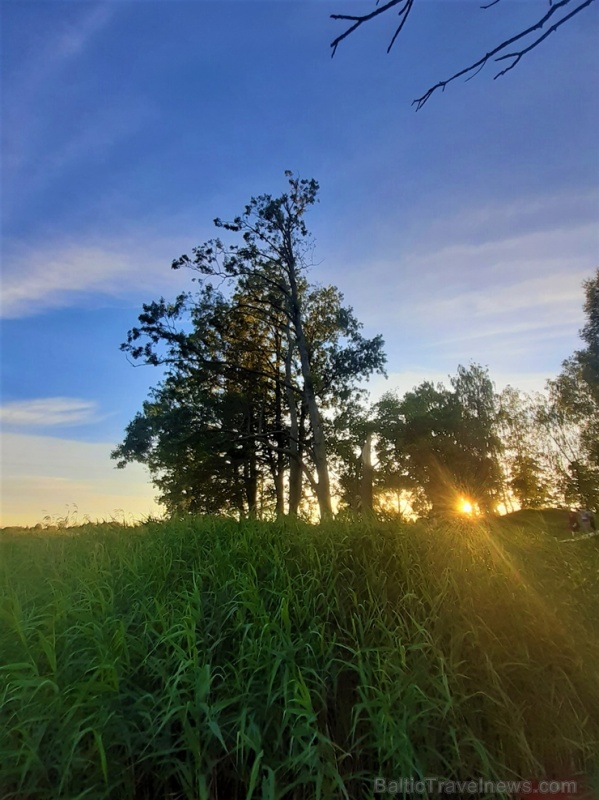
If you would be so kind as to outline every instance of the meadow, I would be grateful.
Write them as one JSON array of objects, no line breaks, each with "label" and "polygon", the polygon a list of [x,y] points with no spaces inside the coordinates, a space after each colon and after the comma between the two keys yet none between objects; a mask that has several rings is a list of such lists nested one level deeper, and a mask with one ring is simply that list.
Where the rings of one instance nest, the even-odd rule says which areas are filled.
[{"label": "meadow", "polygon": [[410,524],[339,521],[314,526],[288,521],[265,523],[209,518],[190,518],[132,526],[91,524],[59,531],[3,532],[0,536],[0,797],[4,800],[116,800],[357,799],[374,797],[374,779],[440,776],[449,780],[599,777],[599,538],[566,544],[563,515],[526,513],[503,519]]}]

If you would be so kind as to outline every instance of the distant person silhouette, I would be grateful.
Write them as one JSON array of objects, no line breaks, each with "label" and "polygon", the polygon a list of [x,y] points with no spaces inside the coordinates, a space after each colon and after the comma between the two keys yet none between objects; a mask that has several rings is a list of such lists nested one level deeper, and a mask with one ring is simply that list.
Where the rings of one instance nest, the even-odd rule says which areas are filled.
[{"label": "distant person silhouette", "polygon": [[593,513],[587,509],[579,508],[579,509],[570,511],[568,517],[569,527],[573,537],[577,532],[586,533],[597,532],[595,517]]}]

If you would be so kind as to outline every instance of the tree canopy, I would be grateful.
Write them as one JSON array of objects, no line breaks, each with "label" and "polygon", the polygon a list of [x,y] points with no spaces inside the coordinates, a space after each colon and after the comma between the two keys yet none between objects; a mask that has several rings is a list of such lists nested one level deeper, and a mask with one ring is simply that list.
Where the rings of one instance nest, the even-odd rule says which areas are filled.
[{"label": "tree canopy", "polygon": [[599,507],[599,268],[593,277],[584,282],[585,295],[584,310],[587,320],[580,332],[581,338],[586,346],[563,362],[561,372],[556,379],[548,382],[550,401],[545,420],[546,425],[553,431],[554,438],[563,453],[562,480],[565,493],[572,503],[593,507]]},{"label": "tree canopy", "polygon": [[[189,267],[201,275],[199,295],[183,294],[171,305],[162,300],[147,305],[123,347],[135,360],[169,365],[168,377],[127,430],[126,440],[114,453],[120,464],[139,459],[160,475],[163,499],[171,508],[189,505],[190,482],[207,476],[219,486],[225,473],[232,490],[231,496],[207,501],[200,487],[192,502],[204,509],[235,507],[240,514],[255,514],[258,507],[258,486],[266,483],[277,513],[297,513],[305,479],[316,499],[322,518],[332,514],[328,429],[360,392],[356,385],[375,371],[383,372],[385,360],[382,337],[364,338],[362,327],[336,287],[313,286],[307,279],[311,242],[303,214],[316,200],[318,185],[315,181],[300,180],[287,173],[290,191],[275,199],[267,194],[251,200],[242,215],[227,223],[216,218],[214,225],[234,235],[232,244],[215,238],[174,261],[173,268]],[[171,423],[188,434],[175,445],[168,432]],[[178,445],[190,457],[179,462],[170,459]],[[229,289],[229,296],[215,290],[210,280],[217,279]],[[288,492],[287,507],[284,500],[285,485]]]},{"label": "tree canopy", "polygon": [[280,196],[262,195],[252,200],[232,222],[214,221],[228,239],[212,239],[173,261],[173,269],[188,268],[197,273],[198,289],[166,302],[165,298],[146,304],[122,348],[134,362],[164,367],[166,373],[127,428],[123,442],[111,454],[120,468],[135,460],[147,466],[169,512],[213,513],[264,517],[287,514],[326,517],[343,508],[355,513],[454,514],[460,503],[479,513],[494,513],[499,506],[539,508],[546,504],[599,506],[599,273],[584,283],[586,322],[580,333],[584,347],[567,359],[545,394],[530,397],[509,386],[498,395],[486,367],[476,364],[458,367],[448,386],[425,382],[401,396],[390,391],[371,406],[362,382],[375,372],[384,373],[386,358],[380,334],[369,338],[338,288],[310,282],[312,243],[304,216],[317,199],[318,183],[287,174],[289,190]]},{"label": "tree canopy", "polygon": [[454,510],[462,497],[467,498],[484,511],[492,510],[500,498],[501,472],[498,458],[502,448],[496,432],[497,410],[493,385],[486,370],[478,365],[472,365],[467,369],[460,366],[456,377],[451,379],[452,389],[426,382],[400,398],[392,393],[387,393],[375,407],[375,425],[381,490],[392,488],[413,492],[416,508],[421,512],[428,507],[436,514]]}]

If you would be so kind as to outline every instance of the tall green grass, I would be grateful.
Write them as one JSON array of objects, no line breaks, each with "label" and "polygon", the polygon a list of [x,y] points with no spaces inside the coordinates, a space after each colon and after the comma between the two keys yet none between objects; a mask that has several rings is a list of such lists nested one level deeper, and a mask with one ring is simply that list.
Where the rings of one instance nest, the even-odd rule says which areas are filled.
[{"label": "tall green grass", "polygon": [[136,528],[89,526],[50,535],[4,535],[0,540],[0,797],[33,800],[123,798],[146,800],[372,798],[374,778],[426,777],[503,779],[592,774],[599,762],[599,547],[596,539],[563,546],[543,530],[499,523],[405,525],[338,522],[314,527],[293,523],[260,524],[203,518],[149,524]]}]

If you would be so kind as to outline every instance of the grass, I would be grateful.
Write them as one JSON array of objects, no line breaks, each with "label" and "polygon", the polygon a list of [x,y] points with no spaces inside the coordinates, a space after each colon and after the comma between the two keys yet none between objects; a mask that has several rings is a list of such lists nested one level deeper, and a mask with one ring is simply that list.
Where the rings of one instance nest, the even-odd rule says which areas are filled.
[{"label": "grass", "polygon": [[254,523],[202,518],[130,527],[88,525],[56,533],[3,534],[0,539],[0,795],[3,800],[112,799],[154,800],[370,798],[375,778],[442,776],[452,780],[593,776],[599,764],[599,539],[562,546],[540,517],[539,525],[518,526],[512,521],[407,525],[337,522],[316,527],[293,523]]}]

